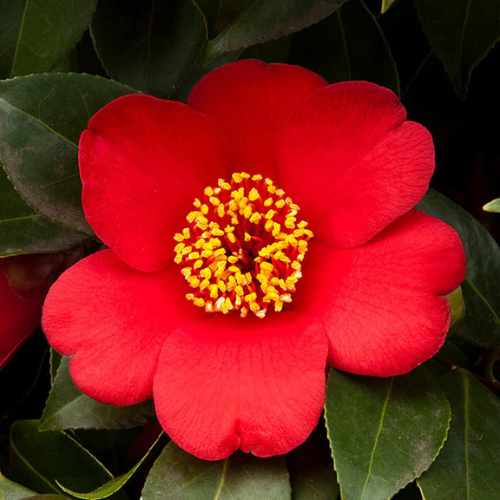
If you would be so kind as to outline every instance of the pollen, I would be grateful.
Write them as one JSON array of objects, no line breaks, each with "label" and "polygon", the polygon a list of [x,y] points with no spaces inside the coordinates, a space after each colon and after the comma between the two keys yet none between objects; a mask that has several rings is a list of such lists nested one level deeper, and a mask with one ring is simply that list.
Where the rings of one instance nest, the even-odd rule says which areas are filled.
[{"label": "pollen", "polygon": [[242,172],[233,174],[229,182],[220,178],[217,187],[206,187],[202,197],[193,202],[194,209],[186,216],[187,226],[173,236],[176,243],[174,261],[182,267],[181,271],[192,290],[185,297],[209,313],[223,313],[238,312],[243,319],[252,313],[259,318],[264,318],[269,310],[279,312],[290,307],[297,283],[302,276],[302,265],[309,241],[314,236],[306,221],[296,219],[300,209],[285,193],[282,189],[278,189],[270,179]]}]

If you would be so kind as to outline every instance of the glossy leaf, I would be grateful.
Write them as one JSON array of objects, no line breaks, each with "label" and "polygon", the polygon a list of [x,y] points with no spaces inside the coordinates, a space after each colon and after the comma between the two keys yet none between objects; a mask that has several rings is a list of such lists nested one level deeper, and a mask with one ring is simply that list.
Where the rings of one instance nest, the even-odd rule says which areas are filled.
[{"label": "glossy leaf", "polygon": [[425,500],[483,500],[497,498],[500,490],[500,476],[497,471],[500,460],[500,401],[487,389],[463,370],[456,370],[440,378],[452,409],[452,419],[448,439],[437,459],[428,471],[417,481]]},{"label": "glossy leaf", "polygon": [[97,4],[97,0],[0,0],[0,8],[2,23],[0,31],[0,78],[47,72],[51,70],[63,59],[69,54],[89,25]]},{"label": "glossy leaf", "polygon": [[490,212],[496,213],[500,213],[500,197],[489,202],[483,206],[483,210]]},{"label": "glossy leaf", "polygon": [[328,16],[341,6],[347,0],[286,0],[279,2],[272,0],[255,0],[241,14],[214,39],[209,42],[206,57],[207,62],[224,53],[258,44],[284,36],[314,24]]},{"label": "glossy leaf", "polygon": [[383,14],[391,7],[395,0],[382,0],[381,10],[381,14]]},{"label": "glossy leaf", "polygon": [[362,0],[350,0],[333,14],[316,25],[299,33],[294,36],[291,52],[291,63],[306,67],[318,73],[331,83],[350,80],[365,80],[387,87],[399,94],[399,81],[396,66],[391,54],[389,46],[375,18],[367,8]]},{"label": "glossy leaf", "polygon": [[336,477],[323,421],[321,421],[317,428],[309,438],[303,444],[286,455],[286,460],[290,476],[290,480],[292,491],[292,500],[336,500],[340,493],[340,489],[336,479]]},{"label": "glossy leaf", "polygon": [[16,483],[8,479],[0,473],[0,500],[21,500],[26,499],[35,495],[36,493],[22,485]]},{"label": "glossy leaf", "polygon": [[142,465],[150,453],[163,436],[163,432],[162,431],[158,437],[147,452],[135,466],[126,473],[120,476],[114,478],[104,484],[95,490],[89,493],[80,493],[70,490],[58,482],[57,483],[63,491],[74,497],[85,500],[100,500],[111,496],[121,489]]},{"label": "glossy leaf", "polygon": [[343,500],[387,500],[425,471],[436,457],[446,438],[450,417],[450,409],[444,393],[425,368],[421,367],[406,375],[384,379],[355,376],[332,370],[327,384],[326,409],[325,419]]},{"label": "glossy leaf", "polygon": [[290,500],[290,487],[287,469],[283,457],[276,457],[268,459],[260,459],[253,456],[237,452],[225,460],[214,462],[201,460],[185,452],[171,441],[164,450],[153,466],[147,479],[141,496],[142,500],[204,500],[208,499],[227,500],[237,499],[242,500]]},{"label": "glossy leaf", "polygon": [[36,212],[26,204],[9,180],[0,163],[0,231],[1,235],[0,242],[0,256],[2,257],[26,253],[35,253],[56,252],[68,249],[82,243],[85,237],[49,220]]},{"label": "glossy leaf", "polygon": [[459,234],[463,243],[467,258],[466,278],[462,285],[462,290],[465,302],[466,314],[464,319],[457,330],[457,334],[470,342],[480,346],[493,349],[500,347],[500,248],[485,228],[467,212],[444,196],[430,189],[417,208],[451,225]]},{"label": "glossy leaf", "polygon": [[[60,480],[66,485],[76,490],[90,490],[96,488],[113,477],[100,462],[85,449],[67,434],[57,431],[38,432],[38,420],[25,420],[16,422],[11,428],[10,436],[12,456],[12,474],[14,479],[18,479],[24,485],[41,493],[61,493],[55,481]],[[122,500],[127,497],[118,492],[115,500]]]},{"label": "glossy leaf", "polygon": [[50,219],[72,229],[88,235],[94,235],[84,216],[81,204],[81,185],[78,168],[78,143],[80,134],[85,128],[90,117],[99,109],[116,98],[133,92],[130,88],[113,81],[87,75],[71,74],[47,74],[23,77],[0,82],[0,155],[9,177],[23,197],[33,208]]},{"label": "glossy leaf", "polygon": [[206,44],[206,30],[203,16],[191,0],[148,0],[139,2],[132,0],[101,0],[92,22],[91,30],[96,50],[103,65],[111,77],[136,89],[165,99],[181,84],[198,60],[202,58]]},{"label": "glossy leaf", "polygon": [[151,400],[136,405],[124,407],[116,407],[103,404],[96,401],[82,393],[73,382],[69,370],[69,358],[63,357],[58,368],[44,411],[40,420],[40,430],[89,429],[119,429],[143,426],[156,419],[153,401]]},{"label": "glossy leaf", "polygon": [[479,1],[465,0],[414,0],[414,4],[424,31],[430,44],[441,61],[459,96],[465,97],[472,69],[486,56],[489,51],[500,38],[500,2],[496,0],[483,0]]}]

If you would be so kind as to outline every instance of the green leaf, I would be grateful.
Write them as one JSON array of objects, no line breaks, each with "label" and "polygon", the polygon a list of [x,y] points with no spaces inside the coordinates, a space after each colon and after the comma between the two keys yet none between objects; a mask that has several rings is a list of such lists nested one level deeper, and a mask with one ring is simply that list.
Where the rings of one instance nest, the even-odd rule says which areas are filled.
[{"label": "green leaf", "polygon": [[153,466],[147,479],[141,496],[142,500],[204,500],[208,499],[221,500],[290,500],[290,486],[286,466],[282,457],[263,459],[237,452],[225,460],[214,462],[201,460],[185,452],[171,441],[164,450]]},{"label": "green leaf", "polygon": [[347,0],[284,0],[280,2],[273,0],[255,0],[242,13],[213,40],[209,42],[206,57],[207,62],[224,53],[258,44],[284,36],[312,25],[328,16],[341,6]]},{"label": "green leaf", "polygon": [[63,357],[58,368],[44,411],[40,420],[40,430],[89,429],[122,429],[143,426],[156,419],[153,400],[126,407],[116,407],[100,403],[82,393],[73,382],[69,370],[69,357]]},{"label": "green leaf", "polygon": [[490,212],[496,213],[500,213],[500,198],[498,198],[491,201],[483,206],[483,210]]},{"label": "green leaf", "polygon": [[132,93],[132,89],[116,82],[93,76],[77,74],[48,74],[22,77],[0,82],[0,155],[10,179],[26,201],[36,210],[50,219],[76,231],[92,236],[93,232],[85,219],[81,205],[81,184],[78,167],[78,143],[80,134],[86,127],[91,116],[109,102],[121,96]]},{"label": "green leaf", "polygon": [[77,493],[65,487],[57,481],[57,483],[63,491],[77,498],[85,500],[98,500],[110,497],[112,495],[121,489],[141,466],[150,453],[163,436],[163,432],[162,431],[147,452],[135,466],[129,471],[127,473],[112,479],[92,492],[88,493]]},{"label": "green leaf", "polygon": [[384,379],[355,376],[332,370],[327,384],[326,407],[326,423],[343,500],[386,500],[411,482],[429,467],[439,452],[446,438],[450,417],[450,409],[444,393],[424,366],[406,375]]},{"label": "green leaf", "polygon": [[0,472],[0,500],[21,500],[26,499],[35,495],[35,492],[21,485],[9,480]]},{"label": "green leaf", "polygon": [[134,88],[159,97],[166,98],[179,86],[203,54],[206,46],[206,30],[203,16],[196,6],[189,0],[147,0],[143,1],[101,0],[91,25],[91,31],[95,47],[103,66],[111,77]]},{"label": "green leaf", "polygon": [[467,0],[414,0],[414,4],[427,39],[442,63],[459,96],[465,97],[472,70],[487,54],[494,45],[500,38],[500,2],[496,0],[483,0],[479,1]]},{"label": "green leaf", "polygon": [[448,439],[437,459],[428,471],[417,481],[425,500],[482,500],[498,498],[500,487],[500,476],[497,471],[500,460],[500,401],[487,389],[463,370],[455,370],[439,379],[446,393],[452,409],[452,419]]},{"label": "green leaf", "polygon": [[375,18],[361,0],[350,0],[333,14],[316,25],[295,35],[292,43],[290,63],[306,67],[318,73],[331,83],[350,80],[363,80],[373,82],[392,89],[399,95],[399,80],[395,63],[392,57],[389,46]]},{"label": "green leaf", "polygon": [[382,0],[381,10],[381,14],[383,14],[391,7],[395,0]]},{"label": "green leaf", "polygon": [[322,420],[316,429],[306,442],[286,455],[286,460],[290,476],[290,480],[292,491],[292,500],[336,500],[340,492],[336,477],[323,421]]},{"label": "green leaf", "polygon": [[80,244],[86,239],[83,235],[72,231],[52,222],[36,212],[26,204],[9,180],[0,162],[0,257],[3,257],[26,253],[43,253],[63,251]]},{"label": "green leaf", "polygon": [[97,0],[0,0],[0,11],[2,15],[2,25],[0,31],[0,78],[47,72],[51,70],[63,59],[68,56],[87,28],[91,20],[97,4]]},{"label": "green leaf", "polygon": [[462,285],[462,290],[465,303],[466,315],[456,332],[463,338],[470,342],[485,348],[495,349],[500,347],[500,248],[485,228],[467,212],[447,198],[433,190],[429,190],[417,208],[451,225],[460,235],[467,257],[466,278]]},{"label": "green leaf", "polygon": [[[55,481],[60,480],[66,485],[76,490],[92,490],[113,477],[98,460],[67,434],[57,431],[38,432],[38,420],[25,420],[14,423],[11,429],[10,437],[12,456],[12,476],[21,483],[41,493],[61,493]],[[120,492],[115,498],[119,500],[126,499]]]}]

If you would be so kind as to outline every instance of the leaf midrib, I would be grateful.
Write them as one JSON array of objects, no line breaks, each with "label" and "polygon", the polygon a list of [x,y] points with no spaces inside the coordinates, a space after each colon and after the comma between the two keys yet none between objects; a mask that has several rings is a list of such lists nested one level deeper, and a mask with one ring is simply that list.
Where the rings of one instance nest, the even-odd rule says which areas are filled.
[{"label": "leaf midrib", "polygon": [[24,27],[25,20],[26,14],[30,0],[26,0],[25,6],[21,20],[20,28],[18,37],[12,62],[11,72],[10,73],[10,77],[16,76],[14,74],[14,69],[18,51],[19,50],[20,40],[21,40]]},{"label": "leaf midrib", "polygon": [[388,404],[393,387],[394,383],[394,377],[392,377],[389,384],[386,397],[383,405],[379,427],[376,436],[371,455],[370,460],[368,471],[365,483],[362,492],[360,500],[364,499],[367,488],[371,475],[371,471],[373,466],[375,454],[380,436],[382,430]]}]

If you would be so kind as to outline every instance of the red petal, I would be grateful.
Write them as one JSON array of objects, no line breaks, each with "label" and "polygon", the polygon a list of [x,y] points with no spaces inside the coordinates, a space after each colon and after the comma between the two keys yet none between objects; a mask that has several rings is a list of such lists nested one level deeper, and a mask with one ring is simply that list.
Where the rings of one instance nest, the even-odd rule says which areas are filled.
[{"label": "red petal", "polygon": [[173,265],[158,273],[142,273],[131,268],[118,259],[112,251],[105,250],[80,261],[63,274],[50,290],[44,306],[43,327],[50,344],[65,356],[74,354],[70,365],[72,377],[82,391],[98,401],[119,406],[134,404],[152,397],[152,382],[162,344],[168,335],[186,321],[200,318],[197,308],[186,300],[182,293],[186,286],[177,266]]},{"label": "red petal", "polygon": [[263,457],[286,453],[304,441],[318,422],[324,401],[325,382],[326,340],[322,327],[312,323],[310,317],[291,313],[266,316],[265,321],[254,318],[242,319],[232,314],[200,323],[185,324],[167,339],[163,348],[154,385],[154,395],[158,418],[166,431],[176,443],[190,453],[202,459],[215,460],[225,458],[239,448],[258,456]]},{"label": "red petal", "polygon": [[211,72],[196,85],[189,98],[189,105],[214,119],[222,128],[232,144],[235,152],[235,171],[243,171],[253,174],[257,173],[276,179],[273,157],[273,147],[277,132],[284,121],[298,104],[311,94],[328,84],[315,73],[297,66],[277,64],[267,65],[261,61],[251,60],[244,60],[221,67]]},{"label": "red petal", "polygon": [[40,322],[42,304],[42,300],[34,300],[24,299],[15,294],[9,285],[8,281],[0,269],[0,369],[3,367],[14,353],[37,327]]},{"label": "red petal", "polygon": [[388,376],[403,374],[411,370],[434,355],[444,342],[449,323],[449,304],[443,296],[458,287],[465,275],[465,255],[458,235],[451,227],[419,211],[413,210],[393,224],[364,246],[346,250],[333,249],[315,241],[304,262],[303,277],[294,298],[296,308],[321,313],[329,341],[329,364],[336,368],[363,375]]},{"label": "red petal", "polygon": [[389,90],[367,82],[348,82],[329,86],[307,99],[283,125],[277,141],[277,166],[282,188],[303,210],[302,216],[309,222],[316,235],[331,245],[339,247],[357,246],[364,243],[416,204],[426,191],[434,168],[434,150],[431,136],[425,128],[413,122],[404,122],[407,114],[395,95]]},{"label": "red petal", "polygon": [[219,129],[212,121],[183,104],[143,95],[129,95],[116,100],[99,111],[91,120],[80,141],[80,168],[83,185],[83,204],[86,216],[97,235],[127,263],[140,271],[157,271],[173,258],[174,233],[184,227],[185,217],[191,209],[194,198],[200,196],[204,189],[229,173],[228,146]]}]

